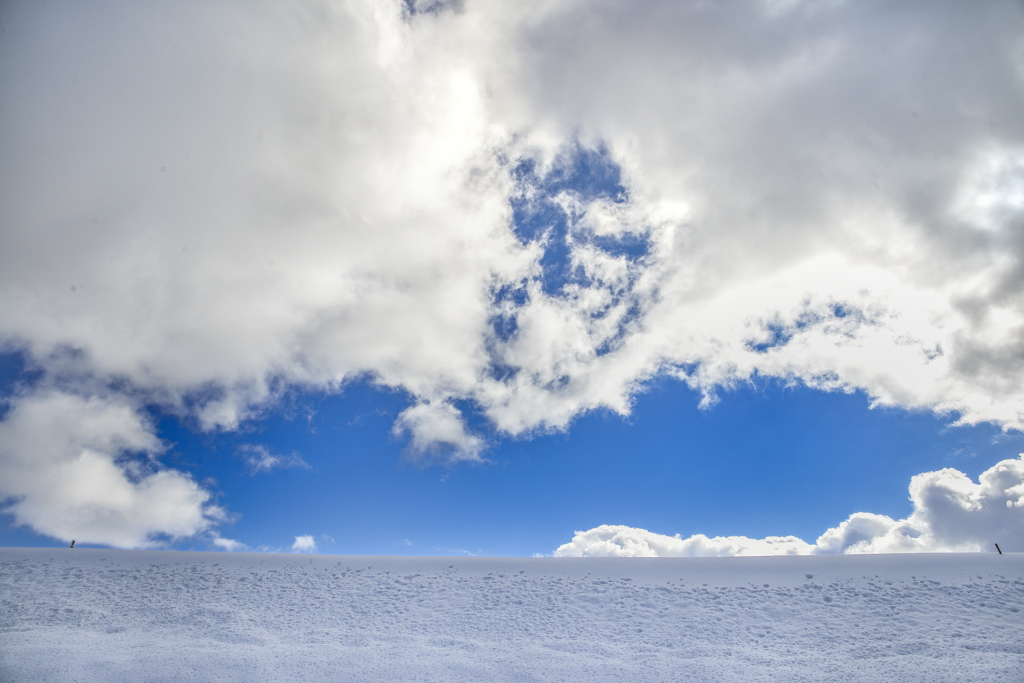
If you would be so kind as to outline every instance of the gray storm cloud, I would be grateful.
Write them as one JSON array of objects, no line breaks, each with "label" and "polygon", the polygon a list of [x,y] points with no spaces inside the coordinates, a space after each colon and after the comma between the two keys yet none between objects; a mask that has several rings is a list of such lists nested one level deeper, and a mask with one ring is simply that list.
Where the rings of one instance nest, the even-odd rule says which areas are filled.
[{"label": "gray storm cloud", "polygon": [[[415,453],[453,461],[480,459],[486,440],[470,431],[456,405],[474,404],[500,435],[566,428],[581,412],[604,407],[625,415],[646,381],[667,373],[699,389],[712,404],[716,389],[760,374],[831,390],[864,390],[876,403],[934,410],[964,422],[1024,427],[1024,119],[1024,12],[1017,2],[960,3],[650,2],[417,3],[310,2],[55,5],[9,2],[0,7],[0,231],[0,340],[43,372],[38,387],[9,396],[6,425],[34,402],[145,404],[195,419],[206,429],[235,429],[290,387],[337,391],[358,377],[406,391],[412,400],[394,426]],[[621,174],[621,197],[545,182],[573,164],[573,149],[598,155]],[[558,207],[568,228],[526,235],[513,207],[544,201]],[[139,526],[125,539],[203,531],[210,521],[200,513],[189,528]],[[550,254],[560,239],[572,277],[562,287],[550,287]],[[640,256],[601,246],[629,235],[646,244]],[[16,518],[40,530],[55,528],[23,511]],[[18,505],[28,511],[37,493],[23,486]],[[525,160],[535,164],[535,176],[516,175]],[[515,322],[501,334],[495,319]]]}]

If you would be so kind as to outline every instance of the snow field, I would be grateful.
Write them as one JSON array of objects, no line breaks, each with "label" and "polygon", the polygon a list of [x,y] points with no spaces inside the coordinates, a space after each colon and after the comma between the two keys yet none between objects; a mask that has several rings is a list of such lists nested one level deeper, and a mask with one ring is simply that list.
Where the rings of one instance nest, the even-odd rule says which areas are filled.
[{"label": "snow field", "polygon": [[750,558],[424,558],[0,548],[0,681],[492,681],[988,681],[1024,681],[1024,554],[965,554],[833,556]]}]

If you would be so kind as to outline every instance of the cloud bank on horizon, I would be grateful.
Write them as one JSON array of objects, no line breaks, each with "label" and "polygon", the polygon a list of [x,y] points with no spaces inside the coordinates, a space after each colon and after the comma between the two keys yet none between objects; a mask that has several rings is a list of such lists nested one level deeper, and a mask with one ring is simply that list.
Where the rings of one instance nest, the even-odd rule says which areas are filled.
[{"label": "cloud bank on horizon", "polygon": [[[477,411],[498,438],[567,428],[575,417],[598,408],[628,415],[632,399],[654,377],[675,376],[714,403],[717,390],[761,376],[828,390],[863,391],[877,404],[935,411],[959,422],[1024,429],[1024,86],[1024,11],[1018,2],[900,4],[750,0],[725,6],[697,2],[538,0],[517,3],[348,1],[179,3],[162,7],[101,0],[85,6],[6,2],[0,10],[0,146],[5,150],[0,172],[0,344],[22,356],[35,375],[9,395],[0,428],[0,494],[17,523],[62,538],[70,520],[91,515],[92,542],[141,547],[214,530],[226,514],[188,473],[164,466],[152,411],[178,416],[210,431],[238,429],[269,411],[291,389],[337,392],[360,378],[403,391],[410,402],[393,426],[413,457],[448,463],[482,460],[489,437],[469,427],[465,410]],[[94,483],[88,501],[47,487],[72,475]],[[268,452],[242,454],[254,472],[281,460]],[[160,501],[153,515],[138,513],[142,499]]]},{"label": "cloud bank on horizon", "polygon": [[813,545],[795,536],[772,536],[761,539],[736,536],[710,538],[700,533],[685,539],[621,525],[604,525],[576,533],[572,540],[556,549],[556,557],[691,557],[932,552],[969,552],[990,551],[995,542],[1008,550],[1018,551],[1024,547],[1024,457],[1023,453],[1018,459],[1004,460],[982,473],[977,484],[961,472],[951,468],[919,474],[912,478],[909,488],[913,511],[908,518],[901,520],[866,512],[856,512],[836,527],[828,529]]}]

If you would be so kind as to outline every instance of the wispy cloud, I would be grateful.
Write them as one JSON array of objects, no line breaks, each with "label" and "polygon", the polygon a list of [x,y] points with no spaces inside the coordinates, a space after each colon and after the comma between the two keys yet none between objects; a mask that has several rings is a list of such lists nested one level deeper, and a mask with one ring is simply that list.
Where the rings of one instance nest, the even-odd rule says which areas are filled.
[{"label": "wispy cloud", "polygon": [[294,468],[311,469],[310,465],[303,460],[300,454],[293,452],[284,455],[275,453],[265,445],[255,444],[244,444],[237,449],[238,456],[242,458],[251,474],[264,473],[277,468]]}]

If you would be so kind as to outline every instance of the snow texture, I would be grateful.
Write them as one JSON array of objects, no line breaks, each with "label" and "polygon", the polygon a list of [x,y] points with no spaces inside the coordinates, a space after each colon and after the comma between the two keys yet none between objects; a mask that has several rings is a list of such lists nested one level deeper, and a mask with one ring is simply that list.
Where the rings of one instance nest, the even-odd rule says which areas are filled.
[{"label": "snow texture", "polygon": [[634,681],[1019,681],[1024,679],[1024,554],[939,554],[733,558],[431,558],[0,548],[0,680],[7,681],[406,681]]}]

